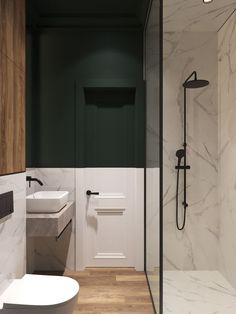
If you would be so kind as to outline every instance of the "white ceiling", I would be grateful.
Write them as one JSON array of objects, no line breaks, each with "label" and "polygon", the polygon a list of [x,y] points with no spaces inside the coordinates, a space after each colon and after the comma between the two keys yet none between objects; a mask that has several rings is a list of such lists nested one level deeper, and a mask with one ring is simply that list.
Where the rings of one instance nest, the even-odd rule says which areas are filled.
[{"label": "white ceiling", "polygon": [[164,0],[164,32],[183,31],[218,31],[225,22],[236,8],[236,0],[213,0],[213,2],[209,4],[204,4],[202,0]]}]

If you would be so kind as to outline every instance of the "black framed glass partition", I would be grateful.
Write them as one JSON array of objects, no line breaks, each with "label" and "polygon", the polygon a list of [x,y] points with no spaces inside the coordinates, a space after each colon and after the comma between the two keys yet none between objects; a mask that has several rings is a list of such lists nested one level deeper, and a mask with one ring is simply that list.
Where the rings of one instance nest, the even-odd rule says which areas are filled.
[{"label": "black framed glass partition", "polygon": [[162,196],[161,198],[162,177],[161,173],[162,169],[162,117],[162,1],[156,0],[151,1],[145,31],[145,68],[146,90],[146,157],[145,180],[145,257],[145,269],[154,307],[156,313],[161,313],[162,304],[160,296],[161,290],[161,214],[161,210]]}]

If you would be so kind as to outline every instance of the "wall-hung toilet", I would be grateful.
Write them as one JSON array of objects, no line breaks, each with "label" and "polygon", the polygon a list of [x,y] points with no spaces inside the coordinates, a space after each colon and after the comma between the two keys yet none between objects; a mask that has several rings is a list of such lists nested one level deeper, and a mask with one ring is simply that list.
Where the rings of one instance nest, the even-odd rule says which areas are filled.
[{"label": "wall-hung toilet", "polygon": [[76,303],[79,290],[79,284],[73,279],[67,277],[36,275],[26,275],[21,279],[17,279],[13,280],[0,296],[0,314],[72,314]]}]

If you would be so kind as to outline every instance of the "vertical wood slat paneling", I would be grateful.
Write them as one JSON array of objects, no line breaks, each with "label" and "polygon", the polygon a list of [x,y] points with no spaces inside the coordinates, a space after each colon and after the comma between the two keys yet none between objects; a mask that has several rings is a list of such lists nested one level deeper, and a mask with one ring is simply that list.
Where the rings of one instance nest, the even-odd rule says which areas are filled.
[{"label": "vertical wood slat paneling", "polygon": [[25,171],[25,0],[0,0],[0,175]]},{"label": "vertical wood slat paneling", "polygon": [[21,70],[25,71],[25,0],[0,0],[0,51],[4,54],[18,66]]}]

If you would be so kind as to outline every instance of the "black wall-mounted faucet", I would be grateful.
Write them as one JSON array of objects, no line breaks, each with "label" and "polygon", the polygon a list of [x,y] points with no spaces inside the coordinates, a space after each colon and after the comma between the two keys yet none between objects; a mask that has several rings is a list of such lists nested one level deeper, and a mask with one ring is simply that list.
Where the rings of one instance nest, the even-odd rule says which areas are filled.
[{"label": "black wall-mounted faucet", "polygon": [[40,180],[36,178],[32,178],[31,176],[26,176],[26,181],[29,182],[29,187],[31,187],[31,182],[34,181],[41,185],[42,187],[43,185],[42,181],[40,181]]}]

